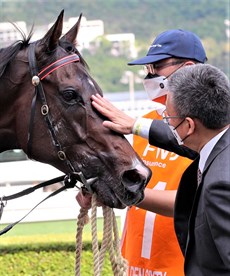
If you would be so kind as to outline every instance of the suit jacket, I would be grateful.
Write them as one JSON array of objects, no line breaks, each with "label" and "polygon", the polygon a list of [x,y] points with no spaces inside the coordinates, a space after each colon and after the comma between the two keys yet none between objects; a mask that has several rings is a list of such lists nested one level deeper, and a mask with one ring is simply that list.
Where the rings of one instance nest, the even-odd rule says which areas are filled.
[{"label": "suit jacket", "polygon": [[230,275],[230,129],[228,129],[215,146],[209,156],[204,168],[202,181],[197,189],[197,172],[199,160],[199,155],[195,152],[183,146],[179,146],[176,140],[167,125],[160,121],[154,120],[151,126],[149,134],[149,143],[167,150],[172,151],[178,154],[195,160],[186,170],[181,179],[177,194],[174,213],[174,222],[176,234],[182,251],[185,257],[185,263],[184,268],[186,276],[215,276]]},{"label": "suit jacket", "polygon": [[196,178],[198,166],[198,158],[190,165],[183,175],[179,186],[175,204],[174,219],[175,229],[181,249],[185,257],[185,263],[184,268],[186,276],[211,276],[230,275],[230,129],[223,135],[215,146],[207,159],[202,176],[202,180],[197,189],[197,180]]}]

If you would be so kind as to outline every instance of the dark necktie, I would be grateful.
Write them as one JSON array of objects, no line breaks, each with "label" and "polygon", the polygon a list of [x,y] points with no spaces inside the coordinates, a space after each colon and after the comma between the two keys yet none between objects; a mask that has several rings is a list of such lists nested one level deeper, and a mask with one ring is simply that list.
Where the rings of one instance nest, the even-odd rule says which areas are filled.
[{"label": "dark necktie", "polygon": [[202,174],[199,168],[198,167],[197,174],[197,181],[198,187],[201,182],[202,180]]}]

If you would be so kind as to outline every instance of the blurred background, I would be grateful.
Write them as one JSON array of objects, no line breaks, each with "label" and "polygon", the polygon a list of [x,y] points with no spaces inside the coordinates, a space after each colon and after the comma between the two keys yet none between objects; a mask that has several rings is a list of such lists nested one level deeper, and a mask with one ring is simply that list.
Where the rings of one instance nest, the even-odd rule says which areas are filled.
[{"label": "blurred background", "polygon": [[[14,37],[7,22],[12,21],[16,22],[20,21],[21,27],[28,33],[34,23],[34,34],[33,39],[36,40],[42,36],[56,19],[61,10],[65,9],[65,30],[71,27],[75,22],[80,13],[83,13],[82,28],[79,40],[79,48],[90,66],[91,72],[105,93],[110,92],[115,92],[128,91],[129,79],[133,78],[135,90],[143,90],[142,83],[141,67],[137,66],[127,66],[127,62],[138,57],[145,55],[149,47],[156,35],[167,29],[182,28],[194,32],[201,38],[207,53],[209,63],[218,67],[222,70],[229,76],[229,18],[230,0],[224,0],[125,0],[67,0],[63,1],[57,0],[0,0],[0,47],[4,47],[6,43],[11,42]],[[130,71],[134,73],[133,76],[125,71]]]}]

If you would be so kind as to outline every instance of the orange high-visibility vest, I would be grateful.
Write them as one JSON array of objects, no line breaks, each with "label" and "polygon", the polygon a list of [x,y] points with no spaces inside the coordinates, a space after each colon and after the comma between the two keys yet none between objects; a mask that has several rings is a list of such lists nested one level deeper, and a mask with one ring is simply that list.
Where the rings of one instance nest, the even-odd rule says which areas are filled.
[{"label": "orange high-visibility vest", "polygon": [[[184,259],[177,240],[174,230],[173,218],[165,217],[133,206],[127,210],[126,219],[123,231],[122,244],[122,255],[128,262],[129,266],[128,275],[133,276],[184,276],[183,267]],[[133,147],[145,163],[152,171],[152,177],[147,187],[152,189],[163,190],[177,190],[178,185],[181,177],[186,168],[191,164],[192,160],[179,156],[174,153],[149,145],[147,140],[135,135],[133,138]],[[156,110],[144,116],[145,117],[155,119],[161,119]]]}]

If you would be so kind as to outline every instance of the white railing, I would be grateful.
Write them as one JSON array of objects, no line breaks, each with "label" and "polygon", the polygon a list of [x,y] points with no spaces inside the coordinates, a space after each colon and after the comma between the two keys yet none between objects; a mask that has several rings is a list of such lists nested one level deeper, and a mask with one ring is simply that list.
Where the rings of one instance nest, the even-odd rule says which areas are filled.
[{"label": "white railing", "polygon": [[[77,202],[75,198],[78,191],[76,188],[74,188],[62,192],[48,199],[42,203],[27,216],[22,222],[32,222],[47,221],[70,220],[76,220],[79,213],[80,207]],[[36,191],[28,195],[12,200],[8,201],[4,209],[0,223],[5,224],[12,223],[19,220],[25,215],[38,203],[51,193],[50,192]],[[20,186],[0,188],[2,194],[2,192],[6,195],[10,195],[29,187],[31,187],[27,185]],[[121,219],[121,229],[122,229],[125,217],[126,210],[114,209],[115,215]],[[97,217],[101,217],[103,216],[101,207],[98,207],[97,212]]]}]

